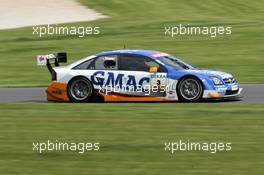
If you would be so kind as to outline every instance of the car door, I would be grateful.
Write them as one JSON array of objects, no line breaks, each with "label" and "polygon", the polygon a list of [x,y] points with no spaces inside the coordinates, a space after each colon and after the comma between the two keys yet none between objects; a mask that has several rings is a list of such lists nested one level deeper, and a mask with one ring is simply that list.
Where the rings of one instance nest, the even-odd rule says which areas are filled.
[{"label": "car door", "polygon": [[117,55],[104,55],[106,56],[101,56],[97,58],[91,66],[93,66],[89,68],[92,69],[94,68],[96,70],[91,77],[91,79],[95,88],[96,89],[100,92],[107,94],[110,94],[116,91],[118,91],[119,87],[122,86],[123,78],[124,75],[120,74],[118,70],[118,64]]},{"label": "car door", "polygon": [[[140,55],[132,54],[121,54],[118,58],[118,63],[119,67],[118,68],[120,72],[120,73],[124,74],[124,81],[123,83],[127,91],[121,92],[124,94],[134,96],[158,96],[165,97],[166,93],[167,75],[166,69],[161,65],[151,58]],[[151,68],[155,68],[156,66],[157,70],[155,71],[151,71]]]},{"label": "car door", "polygon": [[[86,77],[91,81],[96,91],[104,93],[112,92],[113,87],[119,83],[120,76],[118,76],[118,69],[117,71],[118,66],[117,55],[107,55],[103,56],[100,56],[84,62],[74,67],[72,72],[74,76],[81,75]],[[120,83],[122,84],[121,80]]]}]

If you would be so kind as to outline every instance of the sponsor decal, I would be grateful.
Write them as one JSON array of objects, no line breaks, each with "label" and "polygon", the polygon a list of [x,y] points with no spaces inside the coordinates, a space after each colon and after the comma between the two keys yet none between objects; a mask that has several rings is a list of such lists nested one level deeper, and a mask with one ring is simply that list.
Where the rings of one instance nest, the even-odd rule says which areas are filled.
[{"label": "sponsor decal", "polygon": [[61,95],[62,93],[62,91],[60,90],[53,90],[52,92],[53,94],[57,94]]},{"label": "sponsor decal", "polygon": [[[141,95],[146,96],[144,95],[159,96],[166,96],[166,92],[167,92],[169,87],[162,83],[161,80],[151,81],[151,77],[138,77],[134,75],[126,75],[121,73],[117,73],[101,71],[96,71],[91,77],[92,82],[96,87],[98,91],[106,94],[111,95],[112,92],[115,92],[127,94]],[[159,78],[166,77],[166,75],[163,75]]]},{"label": "sponsor decal", "polygon": [[156,52],[158,53],[150,54],[151,57],[160,58],[158,57],[168,56],[168,54],[166,53],[160,52]]},{"label": "sponsor decal", "polygon": [[150,78],[166,78],[166,74],[152,74],[151,73]]},{"label": "sponsor decal", "polygon": [[106,76],[104,71],[96,71],[91,77],[92,82],[93,84],[101,87],[104,86],[117,86],[121,87],[124,85],[128,87],[133,87],[136,89],[137,86],[143,86],[144,83],[148,83],[150,82],[150,78],[148,77],[144,77],[140,79],[137,81],[135,76],[133,75],[129,75],[128,74],[126,83],[124,82],[123,82],[125,75],[120,73],[120,74],[115,75],[113,72],[108,72]]},{"label": "sponsor decal", "polygon": [[47,60],[45,55],[41,55],[37,56],[37,65],[40,66],[45,66],[47,64]]}]

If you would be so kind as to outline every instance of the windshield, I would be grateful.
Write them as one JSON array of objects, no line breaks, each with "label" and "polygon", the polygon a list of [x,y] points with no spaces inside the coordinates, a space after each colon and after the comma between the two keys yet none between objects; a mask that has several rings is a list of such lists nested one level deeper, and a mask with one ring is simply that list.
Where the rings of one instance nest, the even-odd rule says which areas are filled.
[{"label": "windshield", "polygon": [[168,66],[169,66],[176,70],[189,69],[193,69],[195,68],[190,65],[184,62],[183,61],[171,56],[167,55],[168,56],[163,56],[158,58],[159,61],[160,59],[160,61]]}]

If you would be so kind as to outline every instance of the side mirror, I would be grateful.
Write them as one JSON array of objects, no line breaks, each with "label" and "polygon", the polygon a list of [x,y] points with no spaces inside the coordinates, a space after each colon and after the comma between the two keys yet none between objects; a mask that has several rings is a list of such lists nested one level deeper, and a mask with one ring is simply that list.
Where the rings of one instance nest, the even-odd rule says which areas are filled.
[{"label": "side mirror", "polygon": [[156,67],[150,67],[149,72],[152,73],[157,73],[158,72],[158,68]]}]

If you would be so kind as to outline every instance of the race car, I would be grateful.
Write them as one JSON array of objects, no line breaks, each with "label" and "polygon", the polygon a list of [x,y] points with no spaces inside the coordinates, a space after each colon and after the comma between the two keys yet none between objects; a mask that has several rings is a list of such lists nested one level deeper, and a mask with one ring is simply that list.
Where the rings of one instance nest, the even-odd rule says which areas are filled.
[{"label": "race car", "polygon": [[59,63],[67,62],[67,53],[61,53],[37,56],[38,65],[43,65],[47,66],[52,76],[52,82],[46,91],[48,101],[79,102],[89,102],[102,101],[107,102],[138,101],[176,101],[195,102],[204,99],[216,99],[236,97],[240,95],[242,88],[240,88],[234,76],[228,73],[214,70],[204,70],[193,66],[169,54],[157,51],[149,50],[117,50],[115,51],[103,52],[95,55],[89,56],[64,67],[60,67]]}]

